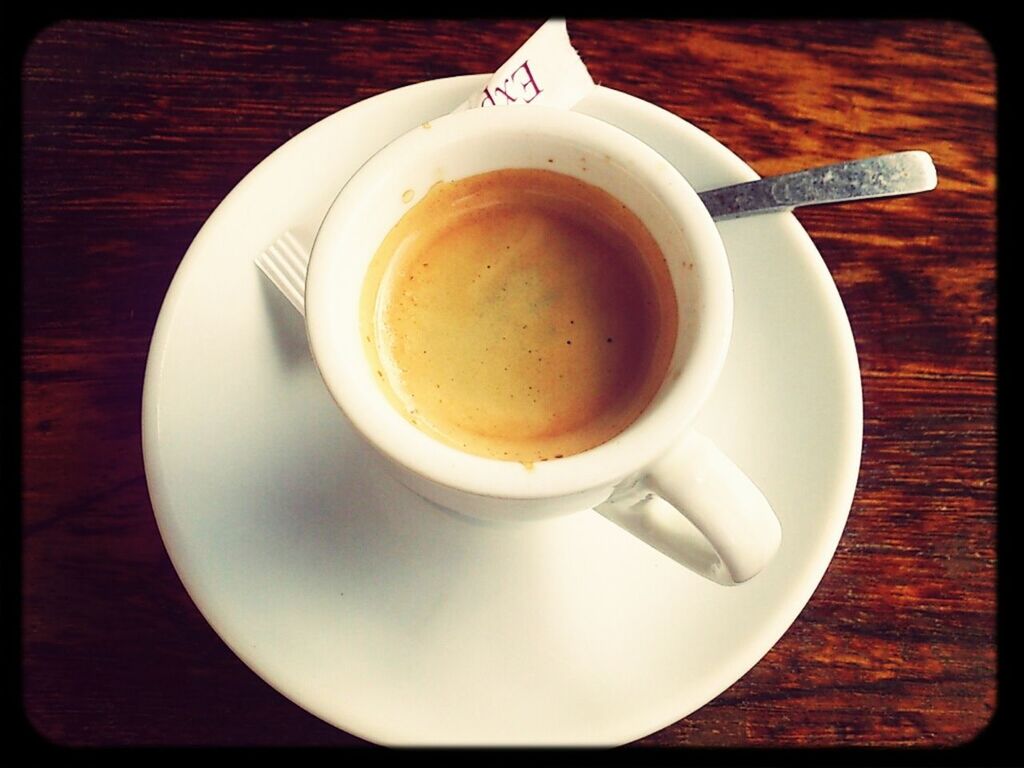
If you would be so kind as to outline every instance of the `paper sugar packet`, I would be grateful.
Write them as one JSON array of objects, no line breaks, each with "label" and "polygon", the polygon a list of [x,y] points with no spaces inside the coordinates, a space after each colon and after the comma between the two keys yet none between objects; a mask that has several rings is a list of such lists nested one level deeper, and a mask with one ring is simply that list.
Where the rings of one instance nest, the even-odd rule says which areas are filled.
[{"label": "paper sugar packet", "polygon": [[544,24],[502,65],[497,69],[482,91],[476,92],[453,112],[458,112],[473,108],[495,106],[524,106],[533,104],[570,109],[591,91],[595,85],[585,65],[571,44],[564,19],[551,19]]}]

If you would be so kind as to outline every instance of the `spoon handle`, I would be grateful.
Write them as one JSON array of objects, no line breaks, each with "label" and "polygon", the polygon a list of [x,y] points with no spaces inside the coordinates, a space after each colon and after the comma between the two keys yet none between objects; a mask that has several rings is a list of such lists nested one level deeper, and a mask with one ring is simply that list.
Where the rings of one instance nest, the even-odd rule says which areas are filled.
[{"label": "spoon handle", "polygon": [[700,193],[700,197],[716,221],[804,206],[909,194],[933,190],[937,185],[937,176],[931,157],[925,151],[913,150],[824,166],[715,189]]}]

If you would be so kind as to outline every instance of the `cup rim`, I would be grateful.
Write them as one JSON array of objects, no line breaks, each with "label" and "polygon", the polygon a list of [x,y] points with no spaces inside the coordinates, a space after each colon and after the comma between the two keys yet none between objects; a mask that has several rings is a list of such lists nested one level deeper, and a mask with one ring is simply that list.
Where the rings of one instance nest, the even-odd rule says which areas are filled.
[{"label": "cup rim", "polygon": [[[449,114],[403,134],[369,158],[343,186],[317,230],[307,272],[305,325],[312,357],[335,403],[367,442],[405,470],[444,487],[477,496],[523,500],[563,497],[614,484],[648,466],[668,450],[689,427],[712,390],[723,365],[731,336],[733,309],[732,282],[725,247],[715,224],[696,192],[673,165],[640,139],[598,118],[578,112],[534,105],[529,107],[483,108]],[[588,149],[630,164],[646,187],[663,202],[687,239],[691,255],[701,263],[702,292],[714,298],[702,307],[702,323],[685,369],[674,381],[663,383],[655,402],[617,436],[585,452],[528,464],[466,453],[428,436],[395,410],[375,380],[361,348],[357,363],[332,352],[345,346],[340,339],[359,338],[358,307],[348,307],[349,325],[339,321],[331,287],[345,275],[344,243],[347,230],[359,221],[359,211],[369,205],[376,177],[383,169],[398,167],[467,136],[512,131],[579,142]],[[361,288],[365,271],[360,271],[357,277]]]}]

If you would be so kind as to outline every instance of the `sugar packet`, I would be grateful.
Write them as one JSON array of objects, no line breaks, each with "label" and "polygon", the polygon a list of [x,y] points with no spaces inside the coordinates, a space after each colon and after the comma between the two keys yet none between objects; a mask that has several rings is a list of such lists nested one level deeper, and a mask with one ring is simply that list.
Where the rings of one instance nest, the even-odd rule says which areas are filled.
[{"label": "sugar packet", "polygon": [[559,108],[570,109],[590,92],[595,84],[581,58],[571,44],[564,19],[551,19],[544,24],[502,65],[498,68],[482,90],[475,93],[453,111],[458,112],[474,108],[496,106],[524,106],[535,104]]}]

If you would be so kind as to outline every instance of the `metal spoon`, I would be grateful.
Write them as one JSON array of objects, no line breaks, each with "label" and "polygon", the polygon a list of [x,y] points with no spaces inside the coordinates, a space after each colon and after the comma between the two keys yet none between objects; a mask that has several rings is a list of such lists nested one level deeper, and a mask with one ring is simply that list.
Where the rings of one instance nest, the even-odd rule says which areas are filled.
[{"label": "metal spoon", "polygon": [[[921,192],[934,189],[937,182],[935,168],[929,155],[922,151],[908,151],[820,167],[715,189],[699,194],[715,221],[795,208],[800,206],[840,202]],[[256,264],[300,313],[304,313],[304,293],[305,275],[312,241],[295,230],[288,230],[256,257]]]},{"label": "metal spoon", "polygon": [[699,195],[715,220],[722,220],[776,211],[789,210],[802,206],[843,202],[916,193],[933,190],[937,184],[936,170],[929,154],[923,151],[913,150],[824,166],[706,191]]}]

